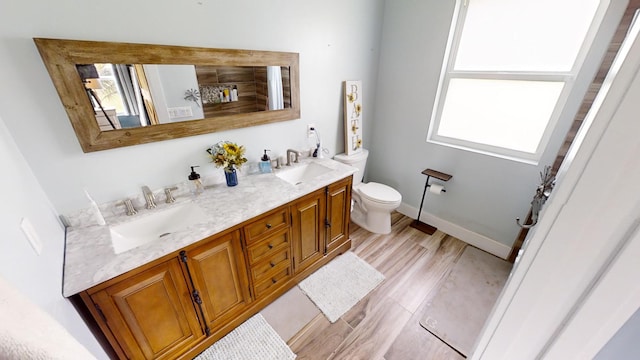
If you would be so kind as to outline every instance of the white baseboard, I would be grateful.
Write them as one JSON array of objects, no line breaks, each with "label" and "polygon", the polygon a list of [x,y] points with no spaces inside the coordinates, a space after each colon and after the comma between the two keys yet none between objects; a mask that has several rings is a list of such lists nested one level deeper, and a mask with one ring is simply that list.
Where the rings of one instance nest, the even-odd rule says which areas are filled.
[{"label": "white baseboard", "polygon": [[[507,258],[511,252],[511,248],[490,238],[472,231],[423,211],[420,217],[421,221],[436,227],[441,231],[445,233],[461,240],[469,244],[503,259]],[[397,211],[407,216],[415,219],[418,209],[403,203],[397,208]]]}]

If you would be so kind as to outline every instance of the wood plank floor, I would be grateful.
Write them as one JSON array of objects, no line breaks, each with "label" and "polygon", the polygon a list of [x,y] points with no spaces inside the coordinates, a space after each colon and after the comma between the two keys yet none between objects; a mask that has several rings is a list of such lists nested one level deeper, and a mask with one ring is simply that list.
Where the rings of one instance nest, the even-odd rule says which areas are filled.
[{"label": "wood plank floor", "polygon": [[410,227],[411,219],[395,211],[392,215],[392,233],[387,235],[372,234],[351,224],[352,251],[385,275],[386,279],[382,284],[332,325],[321,313],[289,341],[289,345],[299,360],[351,359],[376,360],[447,359],[464,360],[462,356],[420,326],[419,322],[423,316],[425,307],[439,285],[449,272],[467,245],[463,242],[439,231],[430,236]]}]

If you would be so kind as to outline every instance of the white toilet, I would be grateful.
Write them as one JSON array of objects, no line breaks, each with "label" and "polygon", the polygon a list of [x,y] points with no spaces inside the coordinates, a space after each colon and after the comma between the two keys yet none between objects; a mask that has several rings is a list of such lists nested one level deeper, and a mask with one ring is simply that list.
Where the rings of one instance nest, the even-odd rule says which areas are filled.
[{"label": "white toilet", "polygon": [[367,230],[374,233],[387,234],[391,232],[391,218],[390,213],[394,210],[398,208],[401,203],[402,197],[398,191],[386,185],[373,182],[365,183],[362,182],[368,154],[367,150],[363,148],[362,152],[353,155],[339,154],[333,157],[335,160],[359,169],[353,176],[352,206],[351,219],[354,223]]}]

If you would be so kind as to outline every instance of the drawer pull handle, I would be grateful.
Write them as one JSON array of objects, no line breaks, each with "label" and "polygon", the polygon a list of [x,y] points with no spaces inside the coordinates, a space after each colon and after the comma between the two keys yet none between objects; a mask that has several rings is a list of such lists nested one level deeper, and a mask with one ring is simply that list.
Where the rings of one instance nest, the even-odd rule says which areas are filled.
[{"label": "drawer pull handle", "polygon": [[272,283],[274,284],[278,282],[277,281],[276,279],[272,279]]},{"label": "drawer pull handle", "polygon": [[270,262],[270,266],[273,267],[275,267],[275,264],[272,262]]},{"label": "drawer pull handle", "polygon": [[267,223],[266,226],[267,229],[269,229],[273,226],[269,223]]},{"label": "drawer pull handle", "polygon": [[273,244],[269,243],[271,244],[268,244],[268,248],[271,249],[273,248]]}]

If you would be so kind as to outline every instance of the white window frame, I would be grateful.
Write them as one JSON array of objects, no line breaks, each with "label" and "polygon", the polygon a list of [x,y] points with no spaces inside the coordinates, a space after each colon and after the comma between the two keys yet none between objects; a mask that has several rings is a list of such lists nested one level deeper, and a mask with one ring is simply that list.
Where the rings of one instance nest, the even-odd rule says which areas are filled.
[{"label": "white window frame", "polygon": [[[537,165],[550,140],[558,121],[574,87],[575,80],[583,64],[607,9],[610,0],[601,0],[571,70],[562,72],[483,71],[466,71],[454,70],[454,66],[468,5],[468,0],[456,0],[456,4],[449,33],[449,37],[435,99],[427,136],[427,142],[520,162]],[[438,133],[442,113],[450,80],[455,78],[505,80],[525,80],[564,82],[563,88],[535,152],[531,153],[474,142],[466,140],[443,136]]]}]

